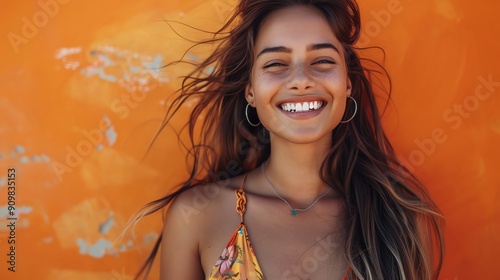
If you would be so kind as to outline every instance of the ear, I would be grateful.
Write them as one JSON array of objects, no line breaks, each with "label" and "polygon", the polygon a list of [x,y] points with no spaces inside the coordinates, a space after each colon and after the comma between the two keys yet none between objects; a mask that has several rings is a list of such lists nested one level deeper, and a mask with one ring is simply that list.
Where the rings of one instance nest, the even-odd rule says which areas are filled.
[{"label": "ear", "polygon": [[350,78],[347,78],[347,89],[346,87],[347,96],[351,96],[352,88],[352,84]]},{"label": "ear", "polygon": [[245,98],[249,104],[253,107],[255,107],[254,102],[255,104],[255,97],[253,93],[252,87],[250,83],[249,82],[245,88]]}]

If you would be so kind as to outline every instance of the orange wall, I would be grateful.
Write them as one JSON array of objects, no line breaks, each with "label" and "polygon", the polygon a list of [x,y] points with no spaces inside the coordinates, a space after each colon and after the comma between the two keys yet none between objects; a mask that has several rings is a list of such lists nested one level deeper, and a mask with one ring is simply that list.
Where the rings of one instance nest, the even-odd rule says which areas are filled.
[{"label": "orange wall", "polygon": [[[165,133],[141,163],[146,147],[161,121],[166,98],[178,85],[176,78],[185,68],[153,69],[178,57],[187,44],[174,35],[161,18],[179,20],[208,29],[217,27],[228,11],[226,0],[150,1],[129,1],[35,0],[10,2],[1,10],[0,45],[0,279],[129,279],[152,244],[161,225],[160,215],[145,220],[136,228],[136,237],[128,236],[112,245],[123,229],[127,220],[140,206],[168,191],[168,186],[179,182],[185,170],[174,134]],[[362,44],[382,46],[387,51],[386,64],[394,82],[393,101],[384,119],[388,133],[401,157],[428,187],[446,216],[447,253],[441,280],[471,279],[500,279],[497,258],[500,253],[500,209],[498,203],[500,140],[499,81],[499,24],[495,19],[500,6],[498,1],[435,0],[423,1],[400,0],[360,0],[365,28]],[[7,271],[8,245],[7,167],[16,167],[16,273]],[[52,3],[46,7],[39,3]]]}]

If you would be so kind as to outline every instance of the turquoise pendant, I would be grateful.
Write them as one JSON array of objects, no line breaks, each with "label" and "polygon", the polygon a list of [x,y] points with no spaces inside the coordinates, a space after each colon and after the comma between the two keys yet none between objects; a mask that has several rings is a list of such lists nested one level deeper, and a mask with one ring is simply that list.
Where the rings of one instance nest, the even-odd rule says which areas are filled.
[{"label": "turquoise pendant", "polygon": [[291,213],[292,216],[297,216],[298,214],[296,210],[292,210]]}]

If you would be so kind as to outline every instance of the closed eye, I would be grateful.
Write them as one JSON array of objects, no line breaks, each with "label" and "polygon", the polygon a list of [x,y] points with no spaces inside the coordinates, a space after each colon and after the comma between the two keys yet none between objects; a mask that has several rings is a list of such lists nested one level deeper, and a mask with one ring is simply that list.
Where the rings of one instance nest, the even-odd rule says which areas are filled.
[{"label": "closed eye", "polygon": [[264,66],[262,67],[265,69],[272,67],[280,67],[285,66],[287,65],[278,62],[274,62]]},{"label": "closed eye", "polygon": [[336,62],[334,61],[323,59],[321,60],[319,60],[313,63],[314,64],[336,64]]}]

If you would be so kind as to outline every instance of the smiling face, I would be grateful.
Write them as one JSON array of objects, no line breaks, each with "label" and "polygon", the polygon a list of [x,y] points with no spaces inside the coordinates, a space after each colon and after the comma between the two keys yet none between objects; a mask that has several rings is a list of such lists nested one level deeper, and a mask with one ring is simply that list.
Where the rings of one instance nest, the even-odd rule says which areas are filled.
[{"label": "smiling face", "polygon": [[255,43],[255,50],[253,66],[249,84],[246,89],[246,98],[249,103],[256,108],[261,122],[270,132],[272,137],[278,137],[294,143],[310,143],[320,141],[331,141],[331,132],[339,123],[344,113],[347,96],[350,94],[350,82],[348,78],[343,52],[341,45],[321,12],[315,8],[303,6],[295,6],[282,9],[272,13],[261,23]]}]

